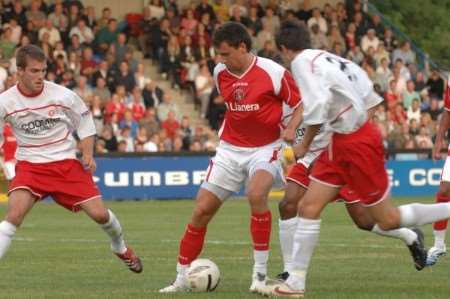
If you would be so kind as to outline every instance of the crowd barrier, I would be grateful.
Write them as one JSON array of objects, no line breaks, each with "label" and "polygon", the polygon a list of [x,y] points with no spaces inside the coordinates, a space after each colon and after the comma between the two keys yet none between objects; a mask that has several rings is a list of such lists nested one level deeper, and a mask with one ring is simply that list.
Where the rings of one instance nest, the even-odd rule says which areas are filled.
[{"label": "crowd barrier", "polygon": [[[106,156],[96,157],[98,168],[95,174],[95,179],[105,199],[163,199],[194,198],[202,181],[205,177],[209,159],[209,155],[172,156],[174,155],[158,156],[141,155],[143,156]],[[433,196],[439,186],[441,170],[444,161],[419,160],[411,161],[404,161],[388,160],[387,166],[392,188],[392,195],[397,196]]]}]

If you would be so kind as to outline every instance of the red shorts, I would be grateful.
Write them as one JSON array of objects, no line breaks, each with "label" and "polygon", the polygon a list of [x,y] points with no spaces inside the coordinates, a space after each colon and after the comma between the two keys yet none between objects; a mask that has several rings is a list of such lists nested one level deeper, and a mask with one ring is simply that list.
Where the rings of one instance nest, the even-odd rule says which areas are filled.
[{"label": "red shorts", "polygon": [[17,189],[25,189],[29,191],[34,195],[37,196],[37,200],[41,200],[49,195],[60,205],[72,211],[76,212],[80,210],[80,204],[89,200],[100,197],[100,192],[96,185],[93,181],[91,173],[83,167],[79,161],[74,159],[67,159],[67,160],[45,163],[32,163],[25,161],[19,161],[16,166],[16,175],[12,181],[9,188],[8,194]]},{"label": "red shorts", "polygon": [[[302,164],[297,162],[291,169],[286,179],[295,183],[307,189],[309,185],[310,181],[309,175],[311,170],[307,168]],[[341,188],[341,189],[339,194],[335,200],[343,200],[346,204],[355,203],[360,202],[360,198],[358,194],[350,189],[347,185]]]},{"label": "red shorts", "polygon": [[373,205],[384,199],[387,195],[389,190],[389,182],[387,173],[385,168],[384,151],[381,134],[379,130],[374,124],[366,123],[360,129],[353,133],[349,134],[333,134],[332,140],[328,150],[323,151],[315,162],[310,178],[325,184],[337,187],[347,185],[361,196],[361,202],[366,205]]}]

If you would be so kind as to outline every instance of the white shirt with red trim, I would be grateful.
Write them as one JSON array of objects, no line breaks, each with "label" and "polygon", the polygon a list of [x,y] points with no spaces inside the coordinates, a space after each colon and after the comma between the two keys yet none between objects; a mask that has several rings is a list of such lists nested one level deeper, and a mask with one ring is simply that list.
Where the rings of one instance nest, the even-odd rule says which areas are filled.
[{"label": "white shirt with red trim", "polygon": [[280,138],[282,115],[282,103],[287,104],[290,108],[295,108],[301,103],[300,93],[289,71],[280,65],[269,59],[255,56],[253,61],[247,71],[240,76],[231,73],[224,64],[218,64],[214,71],[214,77],[218,91],[223,96],[227,109],[222,126],[218,133],[221,139],[235,146],[252,148],[271,144]]},{"label": "white shirt with red trim", "polygon": [[373,92],[373,85],[364,70],[352,62],[348,60],[322,50],[304,50],[292,61],[291,68],[294,78],[301,91],[302,95],[304,110],[304,121],[305,125],[326,124],[328,130],[339,133],[350,133],[355,131],[361,127],[367,120],[367,102],[372,100],[376,94]]},{"label": "white shirt with red trim", "polygon": [[[76,140],[71,134],[76,131],[79,138],[82,139],[97,134],[91,113],[82,100],[77,94],[64,87],[48,81],[44,81],[44,87],[41,93],[37,95],[27,96],[20,91],[17,85],[0,94],[0,130],[3,130],[4,122],[10,123],[17,140],[18,148],[16,152],[16,159],[36,163],[42,163],[76,158]],[[0,138],[0,144],[3,144],[3,138]]]}]

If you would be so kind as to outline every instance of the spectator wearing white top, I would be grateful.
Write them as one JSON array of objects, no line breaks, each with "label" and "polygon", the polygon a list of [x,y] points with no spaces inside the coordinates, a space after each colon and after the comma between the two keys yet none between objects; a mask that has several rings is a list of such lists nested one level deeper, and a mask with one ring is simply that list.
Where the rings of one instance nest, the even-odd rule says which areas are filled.
[{"label": "spectator wearing white top", "polygon": [[319,8],[314,8],[312,13],[312,17],[307,21],[308,28],[312,29],[312,26],[316,24],[318,25],[320,30],[323,34],[327,34],[328,30],[328,26],[326,20],[322,16]]},{"label": "spectator wearing white top", "polygon": [[74,26],[70,31],[69,36],[71,37],[75,34],[79,36],[79,39],[81,44],[86,43],[90,43],[93,41],[94,37],[92,30],[88,27],[83,19],[80,19],[77,24],[77,26]]},{"label": "spectator wearing white top", "polygon": [[361,40],[361,47],[362,51],[366,53],[368,51],[369,47],[373,47],[374,49],[378,49],[378,46],[380,42],[378,38],[374,29],[372,28],[367,31],[366,35],[363,36]]},{"label": "spectator wearing white top", "polygon": [[208,110],[209,103],[209,99],[212,92],[214,86],[214,82],[210,72],[207,65],[203,64],[200,68],[200,71],[198,75],[195,80],[195,85],[198,97],[200,101],[201,107],[201,118],[205,118]]},{"label": "spectator wearing white top", "polygon": [[10,41],[15,44],[19,44],[22,33],[22,28],[18,23],[16,19],[12,18],[9,22],[4,25],[3,28],[10,28],[11,30],[11,32]]},{"label": "spectator wearing white top", "polygon": [[49,41],[48,41],[51,46],[54,47],[57,42],[61,41],[61,38],[59,30],[54,27],[52,21],[48,18],[45,23],[45,26],[40,29],[38,34],[38,38],[41,42],[42,41],[44,33],[48,33],[49,35]]},{"label": "spectator wearing white top", "polygon": [[413,119],[417,120],[417,122],[421,122],[420,121],[421,116],[420,103],[418,99],[414,99],[412,102],[411,106],[407,109],[407,117],[408,121],[411,121]]}]

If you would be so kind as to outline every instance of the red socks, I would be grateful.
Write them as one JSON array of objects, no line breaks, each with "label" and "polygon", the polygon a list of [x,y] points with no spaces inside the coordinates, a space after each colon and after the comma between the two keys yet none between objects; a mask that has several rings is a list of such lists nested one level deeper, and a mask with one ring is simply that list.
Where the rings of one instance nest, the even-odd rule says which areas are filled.
[{"label": "red socks", "polygon": [[254,250],[265,251],[269,249],[270,238],[271,230],[271,213],[269,209],[268,211],[261,213],[253,213],[251,217],[251,223],[250,228],[253,242],[253,246]]},{"label": "red socks", "polygon": [[[446,229],[448,224],[448,220],[442,220],[434,223],[433,226],[434,230],[444,230]],[[438,203],[442,203],[449,202],[450,200],[449,198],[445,196],[438,192],[436,195],[436,202]]]},{"label": "red socks", "polygon": [[207,230],[206,227],[199,228],[195,227],[190,224],[188,224],[184,235],[180,243],[178,262],[183,265],[188,265],[198,257],[203,247],[205,236]]}]

